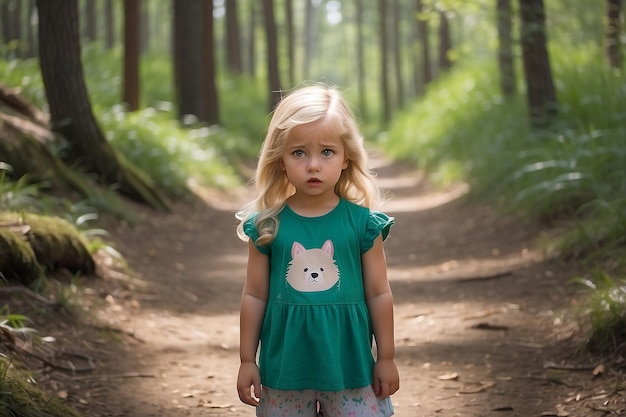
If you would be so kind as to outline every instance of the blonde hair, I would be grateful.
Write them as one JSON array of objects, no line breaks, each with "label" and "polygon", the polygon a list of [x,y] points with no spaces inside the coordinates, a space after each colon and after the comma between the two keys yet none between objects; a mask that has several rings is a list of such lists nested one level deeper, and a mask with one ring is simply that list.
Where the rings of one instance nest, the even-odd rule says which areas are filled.
[{"label": "blonde hair", "polygon": [[337,130],[343,145],[348,165],[343,171],[335,188],[336,193],[347,200],[366,207],[373,208],[379,204],[380,194],[373,175],[368,166],[368,154],[354,115],[345,99],[336,88],[323,85],[311,85],[294,90],[280,101],[274,111],[261,149],[255,176],[252,181],[255,187],[256,198],[241,209],[236,216],[240,221],[237,231],[239,237],[243,240],[248,240],[242,228],[246,220],[256,213],[255,224],[259,232],[259,238],[254,242],[260,246],[270,244],[279,228],[278,215],[283,208],[288,198],[295,193],[295,188],[289,182],[280,164],[289,134],[294,127],[305,125],[319,121],[330,121]]}]

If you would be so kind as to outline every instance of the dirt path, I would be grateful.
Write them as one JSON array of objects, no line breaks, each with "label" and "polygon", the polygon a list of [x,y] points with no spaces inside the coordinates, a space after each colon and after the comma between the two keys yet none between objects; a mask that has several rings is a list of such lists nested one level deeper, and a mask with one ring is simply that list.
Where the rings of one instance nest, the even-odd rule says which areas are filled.
[{"label": "dirt path", "polygon": [[[561,311],[575,301],[575,288],[567,284],[573,273],[564,266],[544,260],[534,248],[539,231],[508,218],[497,217],[489,209],[464,202],[465,187],[458,186],[445,193],[431,194],[419,175],[396,165],[379,165],[380,184],[396,195],[383,209],[397,219],[386,245],[390,277],[396,304],[397,359],[401,374],[401,390],[393,397],[397,416],[605,416],[589,406],[624,407],[622,399],[607,391],[603,397],[592,401],[591,396],[600,394],[602,378],[592,381],[590,370],[576,372],[544,368],[549,361],[559,362],[567,357],[577,327]],[[96,340],[84,340],[81,344],[99,353],[97,375],[72,379],[66,385],[69,400],[88,416],[165,416],[253,416],[253,409],[238,402],[234,388],[238,363],[238,303],[245,272],[246,248],[235,236],[233,212],[240,203],[212,197],[212,206],[198,209],[178,207],[173,215],[143,214],[142,223],[132,229],[121,228],[113,233],[116,245],[145,284],[104,294],[99,289],[93,298],[106,298],[106,307],[95,311],[110,325],[124,330],[112,344],[110,331]]]}]

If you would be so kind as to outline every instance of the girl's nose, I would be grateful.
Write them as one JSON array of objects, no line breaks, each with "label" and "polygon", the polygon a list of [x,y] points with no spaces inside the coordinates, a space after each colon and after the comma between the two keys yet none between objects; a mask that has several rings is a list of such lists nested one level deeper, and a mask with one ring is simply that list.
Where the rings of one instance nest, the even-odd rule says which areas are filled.
[{"label": "girl's nose", "polygon": [[309,160],[308,167],[309,171],[316,172],[317,172],[320,170],[320,166],[319,159],[315,157],[311,157]]}]

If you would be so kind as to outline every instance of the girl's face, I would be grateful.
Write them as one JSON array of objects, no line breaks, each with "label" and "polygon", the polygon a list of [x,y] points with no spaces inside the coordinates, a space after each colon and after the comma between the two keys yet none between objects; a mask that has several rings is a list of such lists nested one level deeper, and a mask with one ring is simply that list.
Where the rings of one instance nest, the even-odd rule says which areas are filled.
[{"label": "girl's face", "polygon": [[281,167],[292,185],[296,188],[296,194],[300,193],[308,196],[336,198],[334,188],[340,177],[342,172],[348,165],[342,141],[333,123],[327,123],[323,122],[315,122],[293,128],[290,133],[280,163]]}]

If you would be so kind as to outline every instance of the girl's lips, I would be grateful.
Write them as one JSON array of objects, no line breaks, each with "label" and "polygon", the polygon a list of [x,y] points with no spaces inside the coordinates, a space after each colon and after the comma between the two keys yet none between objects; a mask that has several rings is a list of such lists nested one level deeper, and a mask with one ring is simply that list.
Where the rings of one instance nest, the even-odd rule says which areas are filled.
[{"label": "girl's lips", "polygon": [[311,183],[321,183],[321,180],[317,178],[311,178],[306,182]]}]

